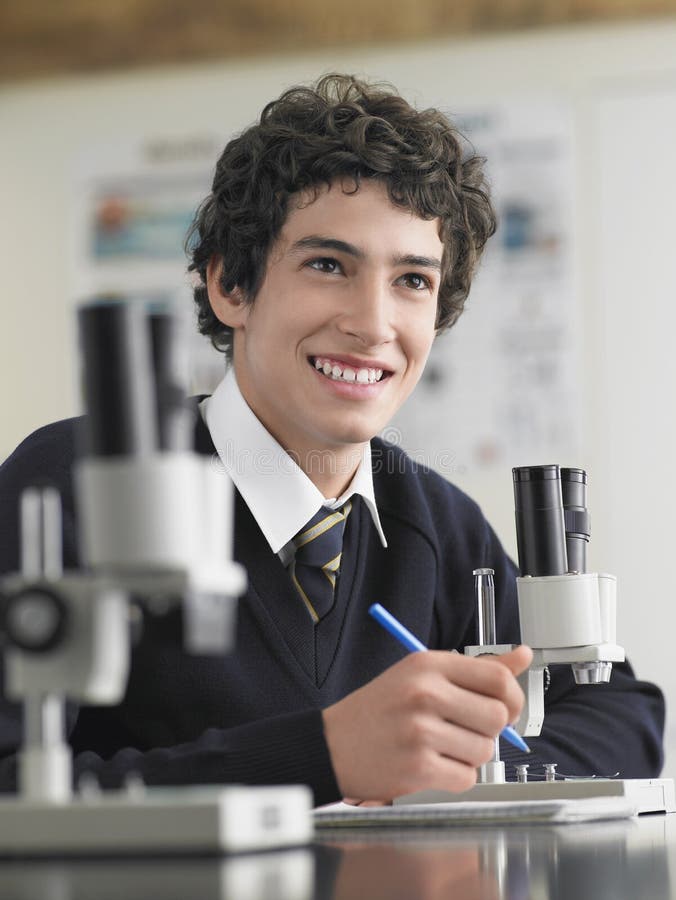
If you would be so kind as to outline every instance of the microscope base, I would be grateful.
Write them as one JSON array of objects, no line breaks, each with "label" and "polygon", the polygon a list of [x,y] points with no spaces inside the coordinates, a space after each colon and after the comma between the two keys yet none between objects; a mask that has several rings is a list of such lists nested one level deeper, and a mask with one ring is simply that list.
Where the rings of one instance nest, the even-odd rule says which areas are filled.
[{"label": "microscope base", "polygon": [[422,791],[396,798],[394,804],[434,803],[464,801],[484,801],[488,802],[561,799],[579,799],[597,797],[623,797],[632,801],[636,806],[638,814],[676,812],[676,797],[673,779],[612,779],[594,778],[590,779],[546,781],[531,781],[526,783],[480,784],[462,794],[436,790]]},{"label": "microscope base", "polygon": [[136,788],[132,790],[79,796],[65,802],[34,801],[19,797],[0,799],[0,856],[41,856],[59,854],[132,856],[222,853],[300,845],[310,842],[313,833],[311,813],[312,798],[308,787],[296,785],[277,787],[242,787]]}]

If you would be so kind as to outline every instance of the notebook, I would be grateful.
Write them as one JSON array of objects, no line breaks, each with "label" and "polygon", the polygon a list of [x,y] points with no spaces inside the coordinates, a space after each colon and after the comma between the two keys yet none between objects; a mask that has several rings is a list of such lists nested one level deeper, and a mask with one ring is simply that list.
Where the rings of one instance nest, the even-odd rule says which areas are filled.
[{"label": "notebook", "polygon": [[598,797],[594,798],[489,802],[484,801],[420,804],[374,807],[357,807],[342,803],[338,803],[315,808],[312,812],[316,828],[341,826],[348,827],[411,827],[467,825],[501,825],[538,823],[559,824],[625,818],[636,815],[638,811],[635,804],[623,797]]}]

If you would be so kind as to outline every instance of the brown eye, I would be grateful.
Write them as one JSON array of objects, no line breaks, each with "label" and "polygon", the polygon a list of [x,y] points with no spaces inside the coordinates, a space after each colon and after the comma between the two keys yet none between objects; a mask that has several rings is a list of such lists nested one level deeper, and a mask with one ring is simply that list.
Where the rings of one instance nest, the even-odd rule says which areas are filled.
[{"label": "brown eye", "polygon": [[419,273],[412,272],[402,275],[398,280],[408,288],[418,291],[431,289],[431,284],[428,278]]},{"label": "brown eye", "polygon": [[317,258],[314,258],[308,261],[307,266],[321,272],[332,274],[341,270],[340,264],[336,259],[328,257],[321,257]]}]

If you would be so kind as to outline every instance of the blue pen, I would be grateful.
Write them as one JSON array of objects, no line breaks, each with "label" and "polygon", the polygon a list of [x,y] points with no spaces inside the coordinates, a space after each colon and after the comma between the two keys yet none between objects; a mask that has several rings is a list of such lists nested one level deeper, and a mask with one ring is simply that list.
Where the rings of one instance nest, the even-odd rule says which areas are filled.
[{"label": "blue pen", "polygon": [[[376,603],[369,608],[369,614],[391,634],[405,647],[411,652],[424,651],[429,649],[423,644],[383,607]],[[501,732],[501,736],[517,748],[526,753],[531,753],[530,749],[524,740],[509,724]]]}]

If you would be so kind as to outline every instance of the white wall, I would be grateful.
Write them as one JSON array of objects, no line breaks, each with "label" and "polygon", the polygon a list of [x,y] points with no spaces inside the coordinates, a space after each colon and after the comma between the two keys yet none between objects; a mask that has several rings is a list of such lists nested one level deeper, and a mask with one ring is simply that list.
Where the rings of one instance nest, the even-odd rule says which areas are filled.
[{"label": "white wall", "polygon": [[[286,86],[336,68],[391,80],[410,99],[447,108],[472,102],[548,96],[572,103],[577,131],[578,208],[577,243],[585,399],[580,413],[584,436],[581,464],[591,472],[594,532],[592,564],[618,574],[620,586],[619,634],[641,676],[659,681],[670,697],[676,697],[676,674],[670,664],[670,637],[675,625],[669,564],[676,506],[674,395],[676,363],[670,340],[676,325],[676,286],[672,218],[676,203],[676,21],[635,26],[573,29],[489,39],[461,41],[229,65],[184,68],[8,87],[0,93],[0,249],[2,268],[0,312],[0,458],[37,425],[78,411],[69,273],[72,165],[81,147],[119,139],[120,135],[176,136],[194,132],[230,132],[249,124],[264,103]],[[514,548],[511,482],[509,472],[465,479],[464,486],[477,497],[509,547]],[[676,722],[669,721],[667,774],[676,774]]]}]

